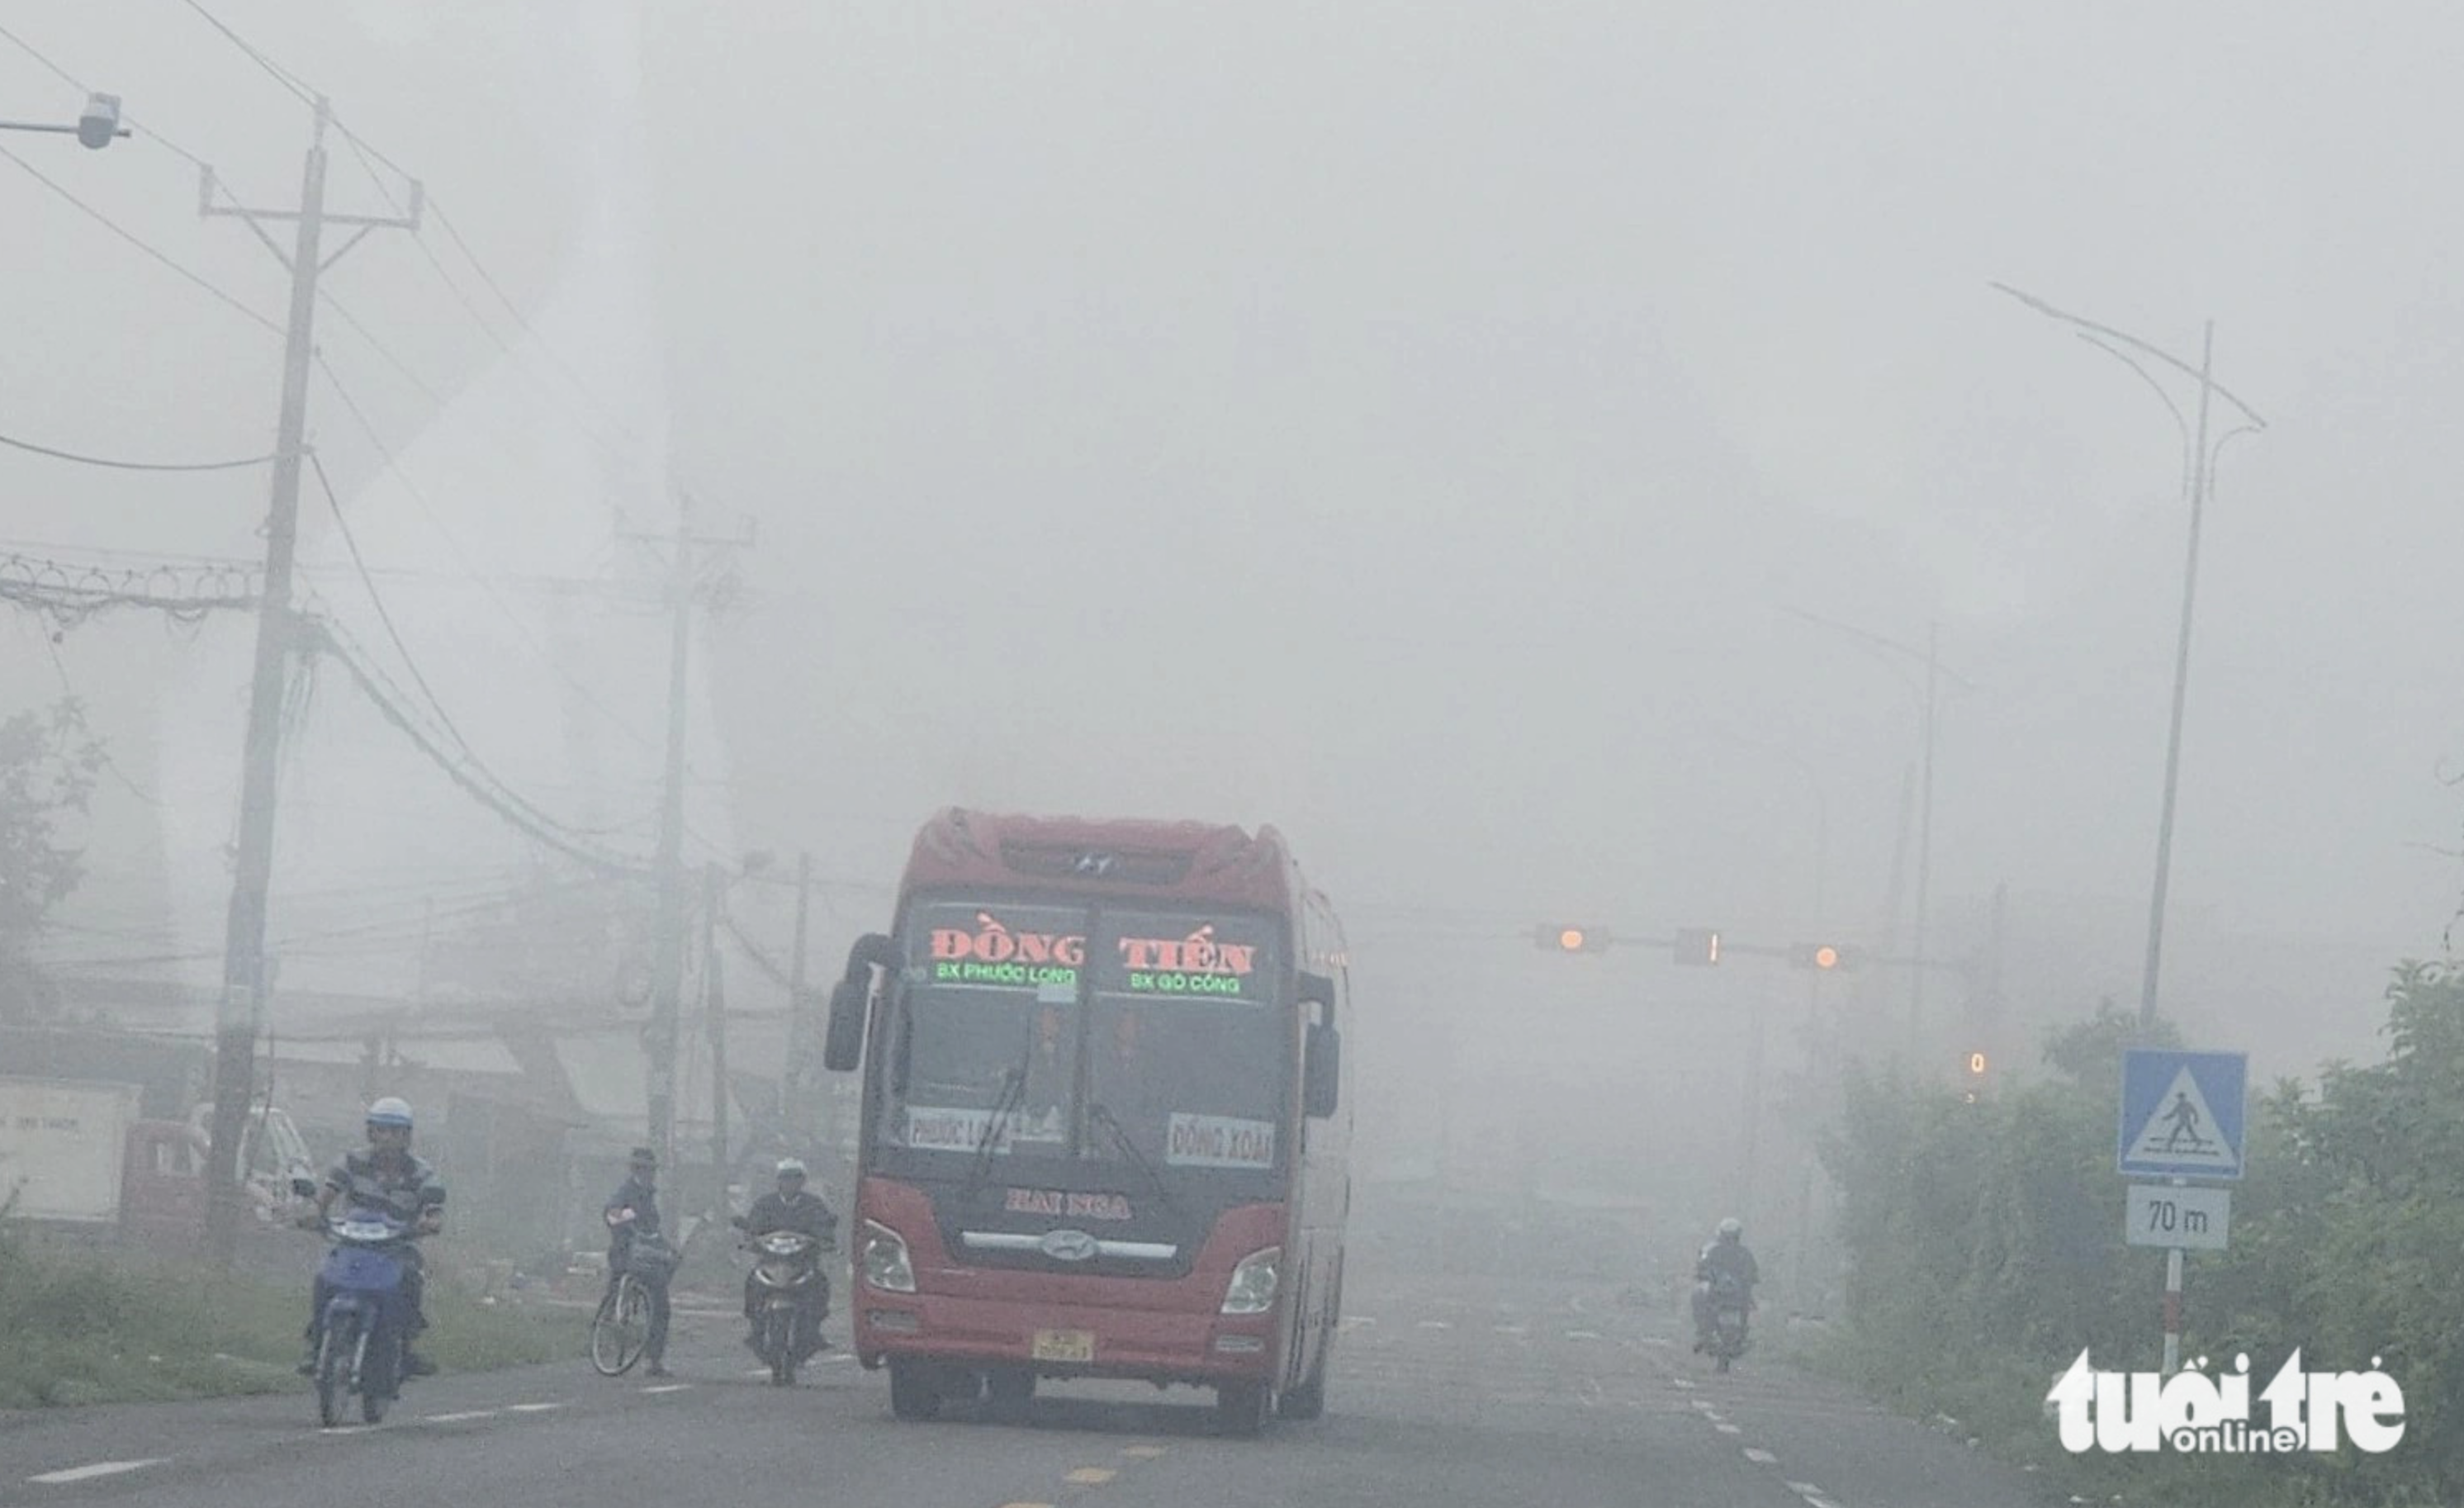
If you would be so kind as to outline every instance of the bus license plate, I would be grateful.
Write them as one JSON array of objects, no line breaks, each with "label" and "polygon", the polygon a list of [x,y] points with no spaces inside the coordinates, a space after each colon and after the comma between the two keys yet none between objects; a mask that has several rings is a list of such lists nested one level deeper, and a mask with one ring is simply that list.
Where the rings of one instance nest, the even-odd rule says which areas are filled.
[{"label": "bus license plate", "polygon": [[1034,1335],[1032,1353],[1033,1360],[1061,1363],[1091,1363],[1093,1359],[1094,1338],[1093,1332],[1039,1330]]}]

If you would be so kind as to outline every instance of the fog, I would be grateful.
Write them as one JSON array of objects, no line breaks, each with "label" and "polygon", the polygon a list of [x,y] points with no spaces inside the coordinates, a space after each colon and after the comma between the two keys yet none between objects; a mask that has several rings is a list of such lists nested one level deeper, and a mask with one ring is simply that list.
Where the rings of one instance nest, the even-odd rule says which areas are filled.
[{"label": "fog", "polygon": [[[2183,431],[2141,376],[1988,284],[2000,280],[2195,362],[2212,319],[2216,378],[2268,421],[2222,453],[2206,516],[2167,919],[2164,1005],[2194,1045],[2249,1050],[2262,1076],[2371,1051],[2385,968],[2436,951],[2456,901],[2457,604],[2421,566],[2458,557],[2458,210],[2403,164],[2440,128],[2462,17],[2427,4],[2341,15],[2221,6],[1856,10],[1693,5],[978,6],[222,0],[212,12],[320,93],[376,158],[333,140],[331,211],[388,216],[426,185],[421,232],[376,231],[328,273],[308,429],[402,641],[379,619],[313,475],[303,490],[302,580],[394,683],[424,681],[485,767],[538,810],[637,859],[654,838],[667,685],[658,580],[680,490],[734,588],[695,625],[691,861],[814,854],[817,972],[886,914],[915,825],[939,805],[1274,824],[1348,920],[1372,1173],[1423,1171],[1443,1148],[1522,1136],[1573,1181],[1631,1186],[1686,1222],[1787,1208],[1795,1162],[1772,1109],[1751,1194],[1734,1176],[1750,1020],[1762,1013],[1776,1103],[1809,980],[1771,958],[1680,971],[1665,940],[1685,925],[1772,947],[1827,936],[1899,956],[1914,949],[1925,665],[1811,617],[1938,654],[1927,951],[1978,956],[2003,888],[2002,1016],[1975,1025],[1958,975],[1927,976],[1917,1036],[1929,1065],[1981,1043],[2020,1073],[2035,1028],[2139,996],[2188,527]],[[296,203],[308,108],[190,8],[156,0],[17,0],[0,25],[85,85],[121,94],[139,134],[94,154],[60,137],[0,137],[1,435],[104,458],[193,462],[265,455],[279,397],[285,275],[238,218],[199,218],[196,153],[251,206]],[[78,694],[114,757],[84,829],[89,875],[38,949],[65,974],[218,979],[253,623],[121,610],[71,625],[0,612],[0,713]],[[322,656],[286,743],[274,934],[363,939],[284,950],[285,986],[379,997],[411,990],[421,906],[484,902],[541,851],[440,772]],[[267,470],[133,474],[0,450],[0,553],[116,568],[261,556]],[[1882,967],[1826,985],[1817,1003],[1879,1052],[1907,1041],[1911,976]],[[0,38],[0,117],[70,119],[82,93]],[[273,322],[257,324],[93,220],[29,169]],[[1567,920],[1623,935],[1606,954],[1546,955],[1531,929]],[[773,895],[740,910],[771,948],[789,936]],[[2197,383],[2149,364],[2187,417]]]}]

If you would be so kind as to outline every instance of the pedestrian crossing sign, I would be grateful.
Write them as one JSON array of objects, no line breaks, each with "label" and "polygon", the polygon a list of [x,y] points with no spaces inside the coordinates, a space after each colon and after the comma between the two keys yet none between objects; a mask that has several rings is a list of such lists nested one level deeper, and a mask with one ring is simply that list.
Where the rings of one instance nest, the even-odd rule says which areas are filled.
[{"label": "pedestrian crossing sign", "polygon": [[2243,1175],[2247,1056],[2242,1053],[2134,1049],[2124,1052],[2116,1167],[2123,1175],[2235,1180]]}]

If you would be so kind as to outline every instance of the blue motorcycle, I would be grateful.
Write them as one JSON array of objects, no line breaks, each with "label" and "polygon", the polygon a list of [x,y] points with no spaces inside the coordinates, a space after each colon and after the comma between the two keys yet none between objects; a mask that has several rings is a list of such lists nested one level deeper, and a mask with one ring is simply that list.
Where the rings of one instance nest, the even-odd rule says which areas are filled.
[{"label": "blue motorcycle", "polygon": [[349,1394],[359,1394],[364,1422],[380,1424],[389,1404],[399,1395],[408,1337],[409,1306],[404,1293],[405,1276],[411,1259],[412,1225],[380,1209],[361,1208],[326,1223],[325,1232],[332,1245],[319,1275],[328,1289],[315,1375],[321,1424],[329,1429],[341,1423]]}]

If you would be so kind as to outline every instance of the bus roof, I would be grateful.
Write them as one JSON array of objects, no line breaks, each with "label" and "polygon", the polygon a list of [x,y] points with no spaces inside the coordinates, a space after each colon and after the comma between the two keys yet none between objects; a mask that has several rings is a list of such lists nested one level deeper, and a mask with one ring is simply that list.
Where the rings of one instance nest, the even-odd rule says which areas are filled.
[{"label": "bus roof", "polygon": [[1252,833],[1237,826],[1190,822],[1026,816],[946,808],[933,815],[917,835],[902,883],[902,896],[926,887],[1030,887],[1094,896],[1200,900],[1250,906],[1292,915],[1303,894],[1295,866],[1280,833],[1265,825]]}]

